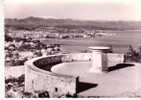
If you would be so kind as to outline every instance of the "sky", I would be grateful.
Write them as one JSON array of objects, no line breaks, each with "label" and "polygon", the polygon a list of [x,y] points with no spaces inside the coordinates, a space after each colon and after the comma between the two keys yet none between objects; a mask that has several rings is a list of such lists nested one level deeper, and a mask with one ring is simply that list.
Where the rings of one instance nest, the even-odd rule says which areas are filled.
[{"label": "sky", "polygon": [[23,18],[31,16],[49,18],[67,18],[83,20],[130,20],[141,21],[141,0],[5,0],[4,3],[4,13],[6,18]]}]

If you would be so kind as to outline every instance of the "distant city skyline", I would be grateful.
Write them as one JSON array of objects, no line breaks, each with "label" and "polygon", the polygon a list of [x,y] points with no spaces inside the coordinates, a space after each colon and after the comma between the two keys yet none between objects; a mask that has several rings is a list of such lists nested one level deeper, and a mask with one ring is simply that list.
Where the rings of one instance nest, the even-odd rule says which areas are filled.
[{"label": "distant city skyline", "polygon": [[[76,2],[73,0],[67,0],[73,2],[66,2],[62,0],[62,2],[55,0],[32,0],[5,0],[4,5],[4,9],[5,17],[8,18],[25,18],[31,16],[48,18],[52,18],[67,19],[65,18],[80,20],[117,20],[115,21],[121,20],[126,21],[130,20],[137,21],[141,21],[141,12],[140,14],[141,6],[141,1],[139,0],[98,0],[94,0],[94,2],[90,2],[90,0],[81,0],[83,1],[77,0],[80,2]],[[101,2],[104,1],[106,2]]]}]

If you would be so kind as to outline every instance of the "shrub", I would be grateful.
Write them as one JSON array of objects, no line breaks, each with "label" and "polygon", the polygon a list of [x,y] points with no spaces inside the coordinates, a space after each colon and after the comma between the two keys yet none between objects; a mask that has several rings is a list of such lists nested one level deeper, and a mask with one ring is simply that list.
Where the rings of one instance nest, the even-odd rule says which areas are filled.
[{"label": "shrub", "polygon": [[132,46],[130,45],[129,45],[127,53],[126,52],[125,57],[126,61],[130,61],[141,62],[141,47],[139,47],[139,50],[134,50]]}]

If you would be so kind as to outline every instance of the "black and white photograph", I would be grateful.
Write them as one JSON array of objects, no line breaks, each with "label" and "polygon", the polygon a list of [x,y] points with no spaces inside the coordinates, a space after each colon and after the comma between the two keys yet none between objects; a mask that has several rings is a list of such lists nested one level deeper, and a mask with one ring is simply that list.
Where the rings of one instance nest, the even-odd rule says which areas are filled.
[{"label": "black and white photograph", "polygon": [[4,97],[7,98],[141,98],[141,0],[3,0],[4,20],[4,92]]}]

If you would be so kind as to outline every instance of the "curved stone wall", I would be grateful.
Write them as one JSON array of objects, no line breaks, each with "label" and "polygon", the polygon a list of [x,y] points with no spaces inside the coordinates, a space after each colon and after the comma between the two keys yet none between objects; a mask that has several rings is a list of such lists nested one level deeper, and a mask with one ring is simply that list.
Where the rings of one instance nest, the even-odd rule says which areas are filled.
[{"label": "curved stone wall", "polygon": [[52,97],[56,94],[62,96],[60,95],[68,94],[73,95],[75,94],[77,90],[76,91],[77,80],[78,82],[78,77],[63,75],[58,74],[51,72],[51,68],[55,65],[63,62],[80,61],[87,61],[91,58],[90,53],[73,53],[71,54],[56,55],[52,55],[45,57],[41,57],[35,58],[31,60],[26,62],[25,65],[25,91],[28,92],[43,91],[47,91],[49,92],[51,97]]},{"label": "curved stone wall", "polygon": [[53,55],[51,56],[45,57],[41,57],[35,58],[31,60],[26,62],[25,65],[25,91],[27,92],[44,91],[48,91],[51,97],[54,97],[56,95],[61,96],[67,94],[74,95],[76,92],[76,84],[78,80],[78,78],[73,76],[61,75],[54,73],[51,72],[51,67],[56,64],[61,63],[62,61],[61,59],[63,55]]},{"label": "curved stone wall", "polygon": [[[50,93],[50,97],[57,97],[54,95],[58,95],[58,97],[67,94],[74,95],[77,91],[77,87],[78,77],[65,75],[62,75],[51,72],[51,69],[54,65],[65,62],[80,61],[90,61],[91,59],[91,53],[72,53],[68,54],[52,55],[44,57],[41,57],[35,58],[26,62],[25,65],[25,91],[28,92],[43,91],[47,91]],[[114,64],[116,64],[123,61],[119,61],[122,57],[119,57],[119,58],[118,61],[115,61],[114,60]],[[108,57],[110,59],[113,54],[108,54],[107,58]],[[113,55],[116,57],[117,57],[117,55]],[[113,62],[110,60],[107,61]],[[113,63],[112,64],[109,65],[113,65]]]}]

